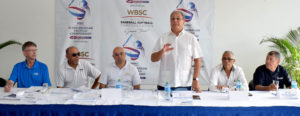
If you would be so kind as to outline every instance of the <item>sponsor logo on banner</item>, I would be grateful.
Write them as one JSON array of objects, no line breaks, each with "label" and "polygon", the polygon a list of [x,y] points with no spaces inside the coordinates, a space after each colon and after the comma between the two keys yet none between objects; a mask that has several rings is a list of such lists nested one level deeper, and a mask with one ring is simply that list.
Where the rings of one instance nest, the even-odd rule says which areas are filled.
[{"label": "sponsor logo on banner", "polygon": [[71,26],[67,28],[70,30],[69,36],[70,34],[69,39],[74,40],[81,40],[92,39],[92,31],[93,27],[81,27],[75,26]]},{"label": "sponsor logo on banner", "polygon": [[139,31],[141,32],[145,32],[149,30],[151,28],[153,28],[153,22],[152,17],[148,16],[147,12],[148,11],[144,9],[140,10],[131,9],[127,9],[126,13],[127,15],[121,17],[121,21],[120,22],[122,27],[127,27],[128,29],[127,31],[135,32]]},{"label": "sponsor logo on banner", "polygon": [[94,60],[96,59],[91,58],[91,54],[90,56],[91,52],[91,50],[90,49],[86,49],[87,47],[87,46],[78,46],[79,51],[80,55],[79,59],[84,60],[89,62],[93,65],[95,65]]},{"label": "sponsor logo on banner", "polygon": [[[121,17],[124,18],[128,18],[132,17],[141,18],[152,18],[148,16],[147,15],[147,10],[138,10],[128,9],[127,12],[128,15],[126,16]],[[142,21],[141,23],[143,23]]]},{"label": "sponsor logo on banner", "polygon": [[77,20],[81,20],[85,18],[86,12],[87,14],[90,10],[89,5],[88,7],[88,2],[85,0],[71,0],[71,1],[68,6],[68,9],[69,13],[77,18]]},{"label": "sponsor logo on banner", "polygon": [[[186,23],[185,24],[185,30],[188,31],[196,36],[198,41],[199,41],[200,28],[198,28],[193,25],[192,26],[192,22],[194,19],[199,17],[198,13],[197,6],[194,2],[186,0],[180,0],[176,8],[176,10],[180,10],[179,11],[183,12],[185,19]],[[184,2],[187,1],[189,2]]]},{"label": "sponsor logo on banner", "polygon": [[93,37],[89,36],[71,36],[68,38],[73,39],[91,39]]},{"label": "sponsor logo on banner", "polygon": [[146,79],[147,66],[143,66],[145,65],[140,62],[144,62],[145,58],[145,50],[143,46],[143,43],[139,40],[134,37],[134,34],[128,34],[128,35],[125,42],[124,41],[123,45],[122,45],[126,53],[127,58],[130,58],[127,60],[131,62],[130,63],[136,66],[137,68],[141,79]]},{"label": "sponsor logo on banner", "polygon": [[78,22],[77,25],[73,26],[70,26],[68,27],[69,31],[69,39],[75,41],[73,42],[86,43],[88,39],[89,40],[93,39],[92,38],[92,34],[93,28],[92,26],[84,26],[83,24],[85,23],[81,22],[80,23],[81,25],[78,25]]},{"label": "sponsor logo on banner", "polygon": [[[189,22],[193,19],[194,13],[197,14],[198,17],[198,12],[196,8],[196,6],[194,2],[189,2],[185,4],[184,3],[183,1],[185,0],[180,0],[180,1],[176,8],[177,8],[176,10],[182,11],[184,13],[185,21],[188,22]],[[186,9],[187,8],[189,9]]]},{"label": "sponsor logo on banner", "polygon": [[126,0],[126,3],[149,3],[149,0]]},{"label": "sponsor logo on banner", "polygon": [[126,54],[131,60],[136,60],[140,57],[141,53],[144,54],[144,50],[145,51],[142,45],[142,42],[138,40],[134,39],[133,34],[130,34],[129,36],[123,45],[124,50],[125,48]]},{"label": "sponsor logo on banner", "polygon": [[[149,3],[149,1],[147,0],[127,0],[126,3],[128,4],[128,8],[127,9],[123,9],[125,10],[121,19],[120,23],[122,27],[126,27],[127,28],[125,33],[130,32],[146,32],[151,28],[153,28],[153,20],[151,16],[149,16],[149,11],[147,7],[148,6],[143,3]],[[131,4],[134,3],[136,4]]]},{"label": "sponsor logo on banner", "polygon": [[76,18],[75,24],[71,25],[68,26],[69,37],[67,38],[69,39],[76,43],[84,43],[89,44],[87,40],[91,40],[92,38],[93,26],[89,26],[85,25],[85,24],[87,20],[82,20],[85,19],[86,19],[86,15],[89,14],[90,14],[90,8],[88,4],[87,0],[68,0],[70,1],[66,1],[67,9],[69,13],[70,14],[74,17]]},{"label": "sponsor logo on banner", "polygon": [[65,15],[67,15],[72,18],[72,23],[68,24],[67,28],[68,30],[68,37],[67,39],[71,41],[71,45],[69,46],[73,45],[77,47],[79,49],[80,53],[80,59],[88,61],[93,65],[95,64],[93,59],[92,56],[92,47],[93,32],[94,28],[93,24],[91,25],[90,21],[93,20],[91,14],[91,8],[89,4],[88,0],[63,0],[65,6],[67,11],[69,12]]},{"label": "sponsor logo on banner", "polygon": [[92,60],[94,59],[90,58],[90,54],[89,56],[90,52],[86,51],[81,51],[80,54],[80,59],[87,59]]}]

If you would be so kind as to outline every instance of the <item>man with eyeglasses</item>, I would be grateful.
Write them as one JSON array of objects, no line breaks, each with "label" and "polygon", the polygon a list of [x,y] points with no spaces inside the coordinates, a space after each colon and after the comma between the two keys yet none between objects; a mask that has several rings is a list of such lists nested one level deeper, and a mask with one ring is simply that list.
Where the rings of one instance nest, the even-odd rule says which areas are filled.
[{"label": "man with eyeglasses", "polygon": [[118,81],[119,79],[123,89],[140,89],[141,80],[137,68],[133,65],[126,61],[126,54],[123,48],[121,47],[115,47],[113,51],[113,55],[112,55],[115,61],[115,62],[108,66],[104,72],[99,82],[100,82],[100,88],[115,88]]},{"label": "man with eyeglasses", "polygon": [[89,86],[88,79],[90,78],[95,79],[95,80],[91,88],[94,89],[99,85],[98,82],[99,79],[102,73],[88,62],[79,60],[80,54],[80,53],[77,47],[73,46],[66,48],[66,55],[67,61],[65,62],[58,68],[57,77],[56,82],[57,80],[57,88],[74,88],[87,87]]},{"label": "man with eyeglasses", "polygon": [[[291,88],[291,78],[285,68],[279,65],[280,61],[280,53],[276,51],[270,51],[267,55],[266,59],[265,64],[260,66],[255,70],[253,80],[255,90],[259,90],[268,91],[276,90],[279,88],[284,88],[284,84],[287,88]],[[272,82],[276,80],[279,81],[278,87]]]},{"label": "man with eyeglasses", "polygon": [[17,83],[17,87],[22,88],[28,88],[32,86],[41,86],[44,84],[42,83],[47,83],[50,87],[51,85],[51,83],[49,79],[49,74],[47,65],[37,60],[36,61],[36,56],[37,46],[34,42],[28,41],[23,44],[22,49],[23,54],[25,57],[26,58],[25,61],[18,63],[15,65],[11,74],[9,80],[6,85],[4,89],[7,92],[11,91],[11,90],[16,82]]},{"label": "man with eyeglasses", "polygon": [[[160,66],[159,79],[157,87],[158,90],[164,90],[164,86],[167,81],[170,85],[172,90],[193,90],[197,92],[201,92],[199,83],[198,78],[200,74],[201,60],[202,55],[203,57],[202,51],[196,37],[192,34],[188,32],[183,29],[185,21],[184,14],[180,11],[173,11],[170,16],[170,21],[171,31],[164,34],[159,38],[153,50],[151,57],[151,62],[156,62],[161,61]],[[191,66],[194,62],[194,68]]]},{"label": "man with eyeglasses", "polygon": [[234,56],[233,52],[229,51],[225,51],[223,54],[222,59],[222,64],[219,65],[214,68],[211,73],[210,84],[209,90],[211,91],[224,92],[228,91],[231,88],[235,87],[236,82],[240,81],[242,84],[242,90],[246,91],[250,90],[248,88],[248,84],[243,71],[242,68],[234,64],[235,62]]}]

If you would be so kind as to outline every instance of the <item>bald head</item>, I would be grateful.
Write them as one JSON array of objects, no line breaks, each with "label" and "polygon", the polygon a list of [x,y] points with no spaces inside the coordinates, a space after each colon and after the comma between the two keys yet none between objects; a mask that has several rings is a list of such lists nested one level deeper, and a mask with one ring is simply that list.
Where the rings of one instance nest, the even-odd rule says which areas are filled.
[{"label": "bald head", "polygon": [[113,57],[115,61],[116,65],[124,65],[126,61],[126,56],[125,52],[123,48],[118,46],[119,47],[115,47],[113,51]]},{"label": "bald head", "polygon": [[71,49],[74,50],[75,48],[78,52],[79,51],[77,47],[73,46],[71,46],[66,49],[66,54],[68,54]]},{"label": "bald head", "polygon": [[123,48],[118,46],[119,47],[115,47],[113,51],[113,55],[114,54],[118,52],[124,52],[124,49]]},{"label": "bald head", "polygon": [[79,61],[80,53],[77,47],[73,46],[71,46],[67,48],[66,51],[66,57],[68,60],[69,65],[73,66],[77,66],[77,65]]}]

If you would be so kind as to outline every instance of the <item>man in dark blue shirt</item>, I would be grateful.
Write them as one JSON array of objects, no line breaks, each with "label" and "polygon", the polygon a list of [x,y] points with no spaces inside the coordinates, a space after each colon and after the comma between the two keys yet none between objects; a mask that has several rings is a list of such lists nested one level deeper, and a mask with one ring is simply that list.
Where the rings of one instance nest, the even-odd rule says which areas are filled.
[{"label": "man in dark blue shirt", "polygon": [[36,54],[37,48],[36,44],[30,41],[26,42],[25,42],[22,47],[23,54],[26,58],[26,60],[15,65],[6,86],[5,87],[5,91],[8,92],[12,89],[15,83],[17,83],[18,87],[23,88],[27,88],[31,86],[41,86],[44,84],[42,83],[47,83],[50,87],[51,85],[51,81],[50,83],[49,76],[48,67],[43,63],[36,60]]},{"label": "man in dark blue shirt", "polygon": [[279,52],[275,51],[270,51],[267,56],[266,59],[265,65],[262,65],[257,68],[254,74],[253,80],[254,84],[255,90],[259,90],[268,91],[277,90],[277,88],[275,84],[273,84],[274,79],[275,80],[279,81],[279,88],[284,88],[284,84],[287,88],[290,88],[291,86],[291,78],[285,68],[279,65],[280,60],[280,56]]}]

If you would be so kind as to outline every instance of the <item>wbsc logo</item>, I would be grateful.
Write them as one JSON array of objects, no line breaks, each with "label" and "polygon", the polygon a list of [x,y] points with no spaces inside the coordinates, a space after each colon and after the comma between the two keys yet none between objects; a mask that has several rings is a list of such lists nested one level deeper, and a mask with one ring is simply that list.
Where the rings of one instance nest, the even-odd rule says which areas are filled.
[{"label": "wbsc logo", "polygon": [[69,3],[68,7],[68,11],[69,13],[77,18],[77,20],[81,20],[84,19],[87,12],[90,12],[90,7],[89,9],[88,2],[85,0],[73,0]]},{"label": "wbsc logo", "polygon": [[142,52],[144,55],[144,49],[142,45],[142,42],[138,40],[136,40],[133,38],[133,34],[130,34],[125,43],[123,45],[124,50],[125,48],[126,54],[129,58],[130,57],[131,60],[137,60],[140,56]]},{"label": "wbsc logo", "polygon": [[[178,5],[177,4],[176,10],[182,11],[184,15],[186,23],[187,22],[188,22],[192,20],[194,15],[195,12],[198,16],[198,9],[197,11],[196,6],[194,2],[188,2],[187,4],[183,4],[183,1],[185,0],[181,0]],[[188,5],[186,7],[189,9],[185,9],[184,5]]]},{"label": "wbsc logo", "polygon": [[70,36],[69,39],[92,39],[92,37],[90,36]]}]

